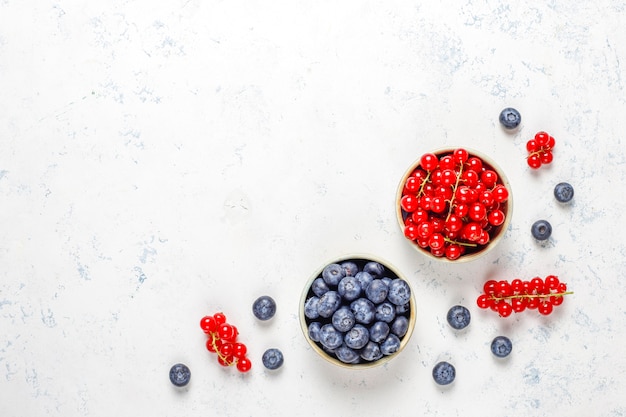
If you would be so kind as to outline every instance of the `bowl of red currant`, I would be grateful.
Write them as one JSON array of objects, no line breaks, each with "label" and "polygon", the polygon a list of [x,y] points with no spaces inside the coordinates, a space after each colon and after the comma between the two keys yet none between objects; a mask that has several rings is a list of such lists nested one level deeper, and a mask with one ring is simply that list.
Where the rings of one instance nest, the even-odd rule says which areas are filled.
[{"label": "bowl of red currant", "polygon": [[330,363],[346,368],[355,369],[365,369],[380,365],[397,356],[407,344],[415,326],[416,309],[413,293],[409,284],[400,273],[386,262],[371,256],[358,254],[346,256],[332,260],[316,271],[305,285],[300,302],[300,323],[305,338],[315,352]]},{"label": "bowl of red currant", "polygon": [[494,248],[501,239],[509,224],[512,212],[512,197],[510,183],[501,169],[487,156],[477,151],[464,148],[448,148],[425,153],[408,168],[398,186],[396,197],[396,211],[398,222],[405,237],[417,251],[431,258],[451,262],[469,261],[478,258]]}]

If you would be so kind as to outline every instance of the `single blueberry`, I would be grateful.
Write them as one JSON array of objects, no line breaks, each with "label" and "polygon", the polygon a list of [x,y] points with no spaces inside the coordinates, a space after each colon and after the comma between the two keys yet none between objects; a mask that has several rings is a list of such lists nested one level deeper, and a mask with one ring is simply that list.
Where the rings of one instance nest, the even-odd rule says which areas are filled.
[{"label": "single blueberry", "polygon": [[372,341],[370,341],[361,349],[360,354],[361,358],[367,361],[376,361],[384,356],[380,348],[379,344]]},{"label": "single blueberry", "polygon": [[433,368],[432,374],[433,378],[437,384],[442,385],[447,385],[453,382],[456,376],[456,372],[454,366],[447,362],[443,361],[436,364]]},{"label": "single blueberry", "polygon": [[374,277],[369,273],[365,271],[359,271],[355,276],[355,277],[358,281],[361,287],[361,289],[365,289],[374,279]]},{"label": "single blueberry", "polygon": [[494,355],[500,358],[504,358],[510,354],[512,350],[512,343],[510,339],[505,336],[498,336],[493,339],[491,346],[491,350]]},{"label": "single blueberry", "polygon": [[360,298],[355,300],[350,304],[350,308],[354,315],[357,323],[366,324],[370,324],[373,320],[375,316],[375,305],[369,300],[365,298]]},{"label": "single blueberry", "polygon": [[275,348],[271,348],[266,350],[262,356],[262,362],[265,367],[270,370],[275,370],[279,368],[283,365],[284,361],[284,357],[282,353],[279,349]]},{"label": "single blueberry", "polygon": [[395,316],[395,307],[391,303],[387,302],[382,302],[376,306],[376,311],[375,316],[376,320],[385,322],[390,323],[394,320]]},{"label": "single blueberry", "polygon": [[392,333],[384,340],[384,341],[380,343],[381,352],[385,355],[391,355],[395,353],[399,350],[401,343],[399,337]]},{"label": "single blueberry", "polygon": [[320,297],[325,293],[331,289],[329,287],[323,279],[318,277],[313,282],[311,286],[312,291],[316,296]]},{"label": "single blueberry", "polygon": [[374,342],[379,343],[386,339],[390,332],[390,327],[388,323],[383,321],[378,321],[371,325],[369,329],[370,340]]},{"label": "single blueberry", "polygon": [[357,299],[361,294],[362,289],[361,285],[356,277],[352,276],[347,276],[342,278],[338,285],[337,292],[342,296],[344,300],[351,301]]},{"label": "single blueberry", "polygon": [[308,326],[308,334],[310,339],[315,342],[319,342],[320,340],[320,334],[321,324],[318,322],[311,322]]},{"label": "single blueberry", "polygon": [[402,279],[398,278],[393,280],[390,284],[388,288],[388,299],[393,303],[398,306],[407,304],[410,300],[411,296],[411,290],[408,282]]},{"label": "single blueberry", "polygon": [[331,317],[334,312],[339,308],[342,302],[341,297],[336,291],[331,291],[327,292],[320,297],[318,302],[317,307],[318,312],[321,317],[327,318]]},{"label": "single blueberry", "polygon": [[343,333],[339,332],[332,324],[329,323],[324,325],[320,328],[320,343],[325,347],[331,350],[338,348],[343,342]]},{"label": "single blueberry", "polygon": [[319,302],[319,297],[315,296],[312,296],[305,301],[304,309],[304,313],[307,318],[312,319],[317,319],[319,316],[318,308]]},{"label": "single blueberry", "polygon": [[266,296],[261,296],[254,301],[252,308],[253,313],[256,318],[263,321],[268,320],[274,316],[276,312],[276,303],[272,297],[264,295]]},{"label": "single blueberry", "polygon": [[190,380],[191,376],[190,369],[184,364],[179,363],[172,366],[170,370],[169,377],[172,384],[178,387],[182,387],[188,384]]},{"label": "single blueberry", "polygon": [[334,352],[339,360],[345,363],[351,364],[358,363],[360,358],[359,354],[353,349],[349,347],[344,344],[338,348]]},{"label": "single blueberry", "polygon": [[471,318],[470,312],[466,307],[459,305],[455,305],[448,310],[447,316],[447,320],[451,327],[458,330],[462,329],[468,326],[470,322]]},{"label": "single blueberry", "polygon": [[359,272],[359,269],[356,263],[352,261],[346,261],[341,263],[341,267],[342,267],[346,276],[352,276],[357,275],[355,274]]},{"label": "single blueberry", "polygon": [[554,189],[554,195],[557,201],[563,203],[569,202],[573,198],[574,194],[574,190],[571,184],[565,182],[561,182],[556,185]]},{"label": "single blueberry", "polygon": [[325,282],[329,285],[336,286],[339,282],[345,275],[345,272],[341,265],[333,263],[328,265],[323,269],[322,273],[322,277]]},{"label": "single blueberry", "polygon": [[388,277],[382,277],[384,278],[380,278],[388,287],[392,281],[392,278]]},{"label": "single blueberry", "polygon": [[344,335],[344,341],[347,346],[353,349],[360,349],[364,347],[368,343],[369,339],[369,333],[368,329],[364,326],[360,324],[356,324]]},{"label": "single blueberry", "polygon": [[520,112],[513,108],[506,108],[501,111],[499,116],[499,120],[502,125],[506,129],[512,130],[519,126],[521,122],[521,117]]},{"label": "single blueberry", "polygon": [[368,273],[372,275],[374,277],[379,277],[383,275],[385,271],[385,268],[381,263],[373,261],[370,261],[365,264],[363,268],[363,271]]},{"label": "single blueberry", "polygon": [[390,331],[399,337],[403,337],[407,333],[409,325],[409,319],[405,316],[397,316],[390,326]]},{"label": "single blueberry", "polygon": [[539,220],[532,224],[531,230],[532,236],[536,239],[541,241],[546,240],[549,238],[552,232],[552,226],[548,221],[544,220]]},{"label": "single blueberry", "polygon": [[347,332],[355,325],[356,321],[355,317],[351,310],[348,306],[341,306],[332,316],[331,322],[336,329],[342,332]]},{"label": "single blueberry", "polygon": [[410,302],[402,305],[397,305],[396,308],[396,314],[401,314],[408,313],[410,310]]},{"label": "single blueberry", "polygon": [[374,279],[368,286],[365,290],[365,293],[368,299],[375,304],[378,304],[382,302],[387,298],[388,292],[388,286],[380,279]]}]

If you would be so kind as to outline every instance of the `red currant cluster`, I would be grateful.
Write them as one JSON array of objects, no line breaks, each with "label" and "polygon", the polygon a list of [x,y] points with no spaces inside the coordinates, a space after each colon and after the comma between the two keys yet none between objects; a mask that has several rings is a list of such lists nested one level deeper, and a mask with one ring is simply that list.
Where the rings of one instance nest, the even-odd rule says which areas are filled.
[{"label": "red currant cluster", "polygon": [[251,368],[251,363],[247,356],[247,349],[246,345],[237,341],[238,331],[235,326],[226,322],[226,316],[222,313],[217,313],[212,316],[206,316],[201,319],[200,326],[204,332],[208,337],[206,344],[208,350],[217,354],[217,360],[220,365],[225,366],[230,366],[235,365],[240,372],[248,372]]},{"label": "red currant cluster", "polygon": [[529,309],[536,309],[541,315],[548,315],[553,311],[553,307],[561,305],[564,300],[564,296],[573,293],[567,291],[567,285],[559,280],[557,276],[549,275],[544,279],[536,277],[529,281],[525,281],[516,278],[510,282],[503,280],[498,281],[494,280],[490,280],[485,283],[483,288],[484,293],[480,295],[477,300],[478,307],[485,309],[490,309],[499,313],[500,317],[509,317],[513,312],[517,313]]},{"label": "red currant cluster", "polygon": [[507,209],[505,204],[509,196],[509,192],[494,169],[477,156],[471,155],[464,149],[459,149],[438,155],[427,153],[421,157],[419,165],[408,177],[405,182],[400,202],[404,224],[404,236],[435,256],[455,260],[465,254],[477,252],[487,244],[505,221]]},{"label": "red currant cluster", "polygon": [[535,137],[527,142],[526,147],[529,154],[527,158],[527,162],[530,168],[536,169],[542,166],[542,165],[551,163],[553,159],[552,151],[555,145],[555,139],[547,133],[541,130],[540,132],[536,133]]}]

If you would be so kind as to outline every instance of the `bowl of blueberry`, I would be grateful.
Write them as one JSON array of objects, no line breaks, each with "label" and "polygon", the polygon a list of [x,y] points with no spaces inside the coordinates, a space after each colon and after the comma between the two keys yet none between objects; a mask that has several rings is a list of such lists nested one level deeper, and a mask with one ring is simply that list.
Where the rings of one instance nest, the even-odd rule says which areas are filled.
[{"label": "bowl of blueberry", "polygon": [[416,309],[414,295],[407,280],[388,263],[370,255],[348,255],[331,261],[315,272],[308,281],[303,291],[300,302],[300,322],[304,336],[314,351],[329,362],[342,367],[353,369],[370,368],[384,363],[396,356],[408,343],[415,324]]},{"label": "bowl of blueberry", "polygon": [[487,156],[477,151],[464,148],[448,148],[425,153],[407,169],[401,180],[396,193],[396,213],[398,222],[405,237],[417,251],[435,259],[451,262],[469,261],[480,257],[495,247],[506,231],[512,214],[512,197],[510,183],[500,167]]}]

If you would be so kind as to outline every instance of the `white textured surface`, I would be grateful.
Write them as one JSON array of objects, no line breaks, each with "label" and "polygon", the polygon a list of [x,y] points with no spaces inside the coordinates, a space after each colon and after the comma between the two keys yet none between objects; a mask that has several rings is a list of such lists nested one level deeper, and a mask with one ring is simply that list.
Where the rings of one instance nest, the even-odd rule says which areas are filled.
[{"label": "white textured surface", "polygon": [[[620,0],[527,2],[497,1],[170,1],[45,2],[0,0],[0,416],[280,416],[382,416],[625,416],[626,250],[624,239],[626,72],[626,2]],[[443,146],[467,146],[489,154],[504,167],[512,184],[515,203],[512,224],[500,246],[482,260],[462,265],[437,265],[412,252],[395,222],[393,197],[401,174],[422,152]],[[419,303],[417,327],[406,350],[384,367],[357,373],[335,368],[315,356],[302,336],[297,319],[298,300],[305,281],[322,263],[349,252],[373,253],[394,264],[411,281]],[[506,319],[476,309],[474,301],[486,277],[525,278],[557,273],[575,293],[547,319],[530,312]],[[199,318],[222,309],[238,328],[255,364],[249,375],[220,367],[205,349]],[[525,141],[545,129],[558,140],[553,165],[532,173],[525,165]],[[470,306],[474,318],[468,331],[456,335],[444,320],[447,309],[457,302]],[[278,314],[269,324],[255,321],[249,306],[260,294],[271,294],[278,302]],[[431,368],[442,357],[456,365],[457,381],[443,391],[432,382]],[[187,390],[176,391],[167,378],[169,367],[180,360],[192,368],[192,381]],[[500,129],[496,117],[506,105],[520,109],[523,128],[512,136]],[[287,362],[277,374],[264,371],[259,360],[264,348],[281,347]],[[515,343],[510,359],[496,362],[488,349],[492,337],[506,333]],[[546,217],[555,228],[550,243],[538,246],[529,235],[530,223]],[[570,181],[577,191],[572,205],[558,205],[551,194],[558,181]]]}]

